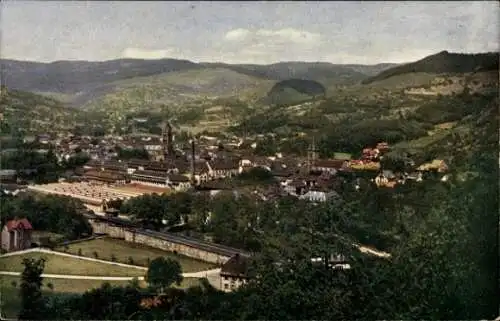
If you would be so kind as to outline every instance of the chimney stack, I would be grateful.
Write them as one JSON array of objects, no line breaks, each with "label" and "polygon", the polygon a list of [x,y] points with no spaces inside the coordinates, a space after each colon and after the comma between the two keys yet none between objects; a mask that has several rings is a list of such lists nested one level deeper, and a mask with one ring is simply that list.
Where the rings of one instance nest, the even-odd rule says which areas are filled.
[{"label": "chimney stack", "polygon": [[195,178],[195,143],[194,139],[195,138],[191,139],[191,172],[192,176],[191,179],[193,184],[195,184],[196,179]]}]

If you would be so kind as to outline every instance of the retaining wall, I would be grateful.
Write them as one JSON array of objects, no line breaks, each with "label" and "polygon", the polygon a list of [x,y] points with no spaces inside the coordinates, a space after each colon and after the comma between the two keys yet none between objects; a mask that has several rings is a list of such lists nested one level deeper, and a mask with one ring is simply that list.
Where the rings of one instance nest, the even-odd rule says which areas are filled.
[{"label": "retaining wall", "polygon": [[223,264],[233,255],[229,254],[216,253],[219,251],[207,249],[202,246],[198,247],[187,244],[184,242],[177,242],[164,237],[151,235],[153,233],[150,233],[136,229],[120,226],[104,221],[97,219],[88,219],[93,229],[94,233],[103,233],[108,235],[113,238],[123,239],[124,240],[132,243],[136,243],[171,252],[175,252],[181,255],[207,262],[217,264]]}]

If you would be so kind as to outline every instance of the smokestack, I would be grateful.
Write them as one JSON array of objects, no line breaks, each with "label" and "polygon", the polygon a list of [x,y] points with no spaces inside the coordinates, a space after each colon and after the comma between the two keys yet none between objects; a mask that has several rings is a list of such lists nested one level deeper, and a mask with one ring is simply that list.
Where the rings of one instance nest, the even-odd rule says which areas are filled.
[{"label": "smokestack", "polygon": [[195,143],[194,139],[191,139],[191,171],[192,177],[191,177],[193,185],[195,182]]}]

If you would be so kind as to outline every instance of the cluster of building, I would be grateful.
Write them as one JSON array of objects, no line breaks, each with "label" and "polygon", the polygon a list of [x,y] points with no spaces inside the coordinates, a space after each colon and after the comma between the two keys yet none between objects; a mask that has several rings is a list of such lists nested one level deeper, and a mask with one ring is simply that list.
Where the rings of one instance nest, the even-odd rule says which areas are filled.
[{"label": "cluster of building", "polygon": [[332,159],[319,159],[314,146],[309,150],[307,158],[287,157],[280,154],[269,157],[256,156],[236,150],[211,151],[197,147],[191,140],[191,149],[178,153],[171,145],[164,148],[163,160],[91,160],[77,171],[80,179],[115,186],[124,185],[157,187],[160,191],[164,190],[185,191],[195,187],[214,190],[234,189],[227,179],[233,177],[257,167],[263,168],[269,171],[279,184],[271,187],[261,196],[263,199],[288,195],[312,201],[321,202],[339,197],[339,191],[349,185],[355,189],[360,189],[367,176],[360,173],[368,174],[369,180],[379,187],[393,188],[398,184],[404,184],[409,181],[423,181],[425,172],[433,171],[441,174],[442,180],[446,179],[447,166],[441,159],[415,167],[415,171],[408,173],[382,169],[380,161],[389,150],[388,144],[383,142],[372,148],[364,148],[359,159],[351,159],[350,155],[340,154]]},{"label": "cluster of building", "polygon": [[[314,145],[309,149],[307,157],[289,157],[279,153],[270,157],[254,156],[252,150],[255,144],[244,150],[242,139],[236,137],[219,140],[214,137],[203,136],[187,145],[175,144],[172,128],[167,121],[162,135],[134,135],[123,137],[96,138],[72,136],[63,137],[46,135],[41,135],[32,138],[43,151],[54,145],[56,154],[59,159],[67,159],[80,151],[90,155],[91,161],[76,170],[71,178],[75,181],[85,181],[106,185],[147,187],[158,192],[172,191],[187,191],[195,186],[213,190],[232,189],[225,178],[230,178],[256,167],[264,168],[271,172],[279,184],[268,189],[261,197],[265,198],[278,197],[288,194],[312,201],[324,201],[338,197],[339,190],[349,184],[356,189],[360,189],[366,177],[379,187],[393,188],[397,185],[412,181],[418,182],[424,180],[426,172],[433,171],[441,174],[443,181],[446,177],[447,165],[441,159],[416,167],[412,164],[415,170],[411,172],[396,172],[382,168],[381,161],[390,148],[387,143],[382,142],[362,150],[359,159],[352,159],[350,154],[336,153],[332,159],[320,159]],[[149,160],[139,159],[119,159],[116,148],[128,149],[132,148],[145,150],[149,156]],[[0,173],[0,181],[11,180],[16,174],[7,170]]]}]

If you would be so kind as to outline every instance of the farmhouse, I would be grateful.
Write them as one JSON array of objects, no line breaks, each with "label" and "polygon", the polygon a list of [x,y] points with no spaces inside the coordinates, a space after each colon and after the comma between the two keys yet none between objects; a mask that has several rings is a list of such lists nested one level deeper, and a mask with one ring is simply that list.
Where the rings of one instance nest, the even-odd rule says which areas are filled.
[{"label": "farmhouse", "polygon": [[249,262],[247,258],[240,255],[236,254],[227,261],[221,268],[220,277],[221,275],[221,290],[228,292],[236,289],[247,282],[250,278],[248,271]]},{"label": "farmhouse", "polygon": [[443,160],[436,159],[431,162],[420,165],[417,169],[417,171],[435,171],[439,173],[443,173],[447,171],[448,170],[448,166],[447,165]]}]

